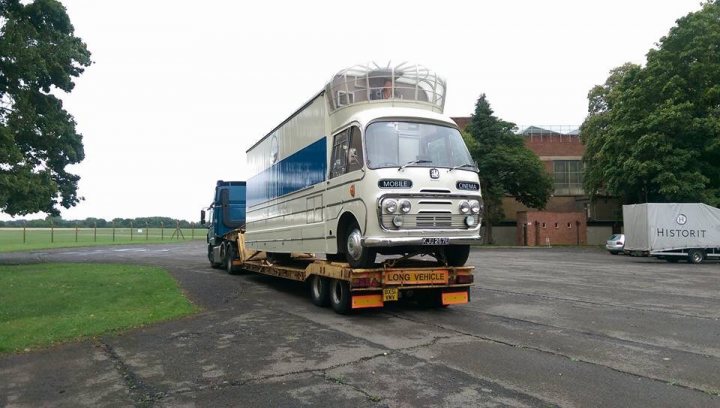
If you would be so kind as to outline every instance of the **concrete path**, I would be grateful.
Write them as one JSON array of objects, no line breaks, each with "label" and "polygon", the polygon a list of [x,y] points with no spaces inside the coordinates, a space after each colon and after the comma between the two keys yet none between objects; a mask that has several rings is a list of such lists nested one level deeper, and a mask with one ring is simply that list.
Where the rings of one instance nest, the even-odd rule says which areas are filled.
[{"label": "concrete path", "polygon": [[556,406],[720,407],[720,264],[670,264],[651,259],[614,256],[594,249],[483,249],[472,251],[470,264],[477,266],[471,304],[441,309],[423,309],[411,304],[397,304],[344,317],[312,305],[303,284],[252,274],[232,276],[209,267],[202,241],[158,246],[75,249],[0,255],[0,263],[35,262],[116,262],[159,265],[168,269],[193,301],[205,310],[197,315],[116,335],[25,353],[0,355],[0,407],[99,406],[397,407]]}]

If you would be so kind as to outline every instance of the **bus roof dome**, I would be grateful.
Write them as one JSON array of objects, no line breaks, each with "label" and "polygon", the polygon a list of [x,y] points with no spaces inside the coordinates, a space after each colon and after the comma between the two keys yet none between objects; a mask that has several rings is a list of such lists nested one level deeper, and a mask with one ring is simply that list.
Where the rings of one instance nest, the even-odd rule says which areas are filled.
[{"label": "bus roof dome", "polygon": [[442,113],[445,101],[446,81],[432,71],[423,66],[406,62],[395,65],[390,64],[382,65],[373,62],[365,64],[352,66],[337,73],[327,84],[326,89],[331,112],[347,106],[368,103],[385,103],[390,102],[409,106],[418,104],[425,108]]}]

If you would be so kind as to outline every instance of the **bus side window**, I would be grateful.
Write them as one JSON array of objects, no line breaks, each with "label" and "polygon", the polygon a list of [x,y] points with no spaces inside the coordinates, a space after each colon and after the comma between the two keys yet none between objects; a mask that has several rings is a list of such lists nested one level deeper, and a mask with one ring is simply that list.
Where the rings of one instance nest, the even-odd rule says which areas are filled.
[{"label": "bus side window", "polygon": [[361,133],[359,127],[353,126],[350,130],[350,135],[347,165],[347,172],[350,172],[362,169],[363,165],[363,151],[361,137]]},{"label": "bus side window", "polygon": [[330,179],[347,173],[361,169],[363,166],[363,157],[361,135],[360,129],[356,125],[339,133],[334,136],[330,167]]},{"label": "bus side window", "polygon": [[333,147],[330,166],[330,178],[334,178],[346,173],[347,169],[347,153],[349,145],[348,134],[350,129],[347,129],[334,136]]}]

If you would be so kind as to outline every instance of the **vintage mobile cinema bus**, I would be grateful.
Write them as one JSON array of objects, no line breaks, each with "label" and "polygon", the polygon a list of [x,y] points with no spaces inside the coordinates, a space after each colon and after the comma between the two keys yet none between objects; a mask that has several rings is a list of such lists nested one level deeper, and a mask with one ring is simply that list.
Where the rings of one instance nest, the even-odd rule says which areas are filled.
[{"label": "vintage mobile cinema bus", "polygon": [[293,252],[326,253],[328,260],[345,260],[354,268],[370,267],[374,262],[376,254],[431,255],[450,266],[462,266],[468,258],[470,244],[479,241],[483,206],[476,167],[454,122],[443,114],[446,82],[423,66],[405,64],[381,67],[374,63],[346,69],[336,74],[323,90],[249,149],[247,155],[252,175],[247,181],[247,218],[245,243],[248,248],[267,252],[272,257],[286,257]]}]

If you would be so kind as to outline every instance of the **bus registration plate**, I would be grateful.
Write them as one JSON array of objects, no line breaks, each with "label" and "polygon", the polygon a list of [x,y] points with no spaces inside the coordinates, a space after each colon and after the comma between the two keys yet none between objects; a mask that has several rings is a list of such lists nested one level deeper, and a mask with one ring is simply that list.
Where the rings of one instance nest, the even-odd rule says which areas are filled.
[{"label": "bus registration plate", "polygon": [[387,288],[383,289],[383,302],[394,301],[398,301],[398,296],[399,290],[396,288]]},{"label": "bus registration plate", "polygon": [[422,244],[425,245],[448,245],[449,243],[449,238],[446,237],[442,238],[431,237],[429,238],[423,238],[422,240]]}]

